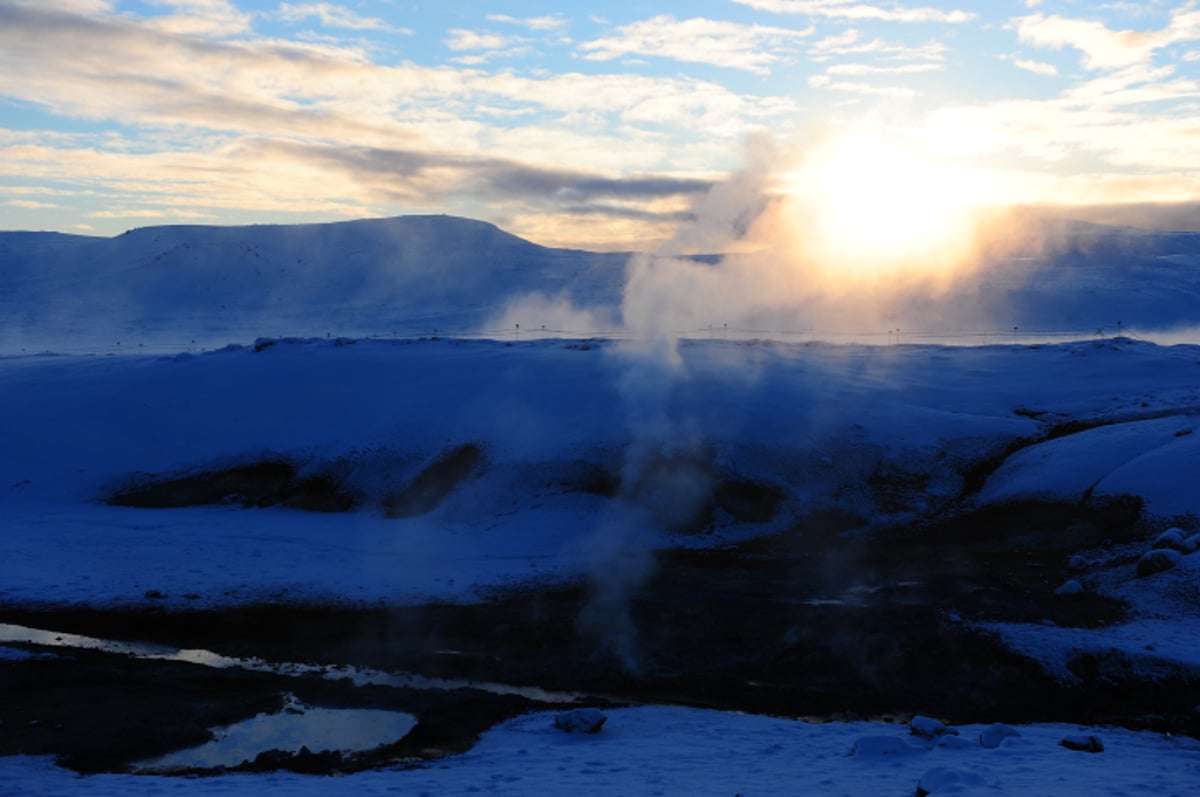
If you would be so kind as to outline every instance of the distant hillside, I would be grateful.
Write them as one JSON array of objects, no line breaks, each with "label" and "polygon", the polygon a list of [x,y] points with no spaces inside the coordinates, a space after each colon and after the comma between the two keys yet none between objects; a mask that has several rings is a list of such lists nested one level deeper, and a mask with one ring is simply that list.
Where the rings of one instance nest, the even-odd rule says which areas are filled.
[{"label": "distant hillside", "polygon": [[143,340],[219,343],[265,335],[310,335],[430,334],[434,329],[460,333],[477,330],[515,298],[533,292],[612,312],[619,305],[626,256],[541,247],[480,221],[444,216],[412,216],[323,224],[226,227],[168,226],[134,229],[112,239],[23,232],[0,232],[0,333],[11,352],[14,343],[37,349],[123,340],[127,346]]},{"label": "distant hillside", "polygon": [[[268,336],[343,336],[514,333],[515,321],[525,329],[556,328],[578,333],[619,331],[628,256],[542,247],[480,221],[444,216],[411,216],[324,224],[223,227],[166,226],[137,229],[112,238],[31,232],[0,232],[0,354],[24,351],[112,351],[147,346],[162,350],[216,346]],[[902,329],[904,340],[994,341],[1018,327],[1025,334],[1089,334],[1144,331],[1200,325],[1200,234],[1152,232],[1068,222],[1045,222],[1024,227],[1021,239],[1005,241],[974,275],[940,296],[898,289],[867,309],[809,302],[734,316],[706,306],[701,326],[750,334],[809,334],[837,340],[865,332],[870,340],[888,340],[892,329]],[[647,304],[654,312],[686,297],[687,288],[659,285],[664,295]],[[716,258],[696,258],[696,269],[720,268]]]}]

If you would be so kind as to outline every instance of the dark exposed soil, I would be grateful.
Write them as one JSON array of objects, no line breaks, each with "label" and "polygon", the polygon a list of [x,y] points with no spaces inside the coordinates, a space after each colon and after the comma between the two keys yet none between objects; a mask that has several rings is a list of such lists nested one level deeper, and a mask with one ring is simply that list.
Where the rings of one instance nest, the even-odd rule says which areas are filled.
[{"label": "dark exposed soil", "polygon": [[145,508],[175,508],[211,504],[237,504],[247,507],[279,506],[316,512],[346,512],[358,505],[359,497],[352,491],[347,489],[332,474],[322,473],[300,476],[296,464],[281,460],[267,460],[254,463],[171,478],[144,477],[134,484],[122,488],[107,500],[109,504]]},{"label": "dark exposed soil", "polygon": [[383,498],[382,506],[386,515],[393,518],[413,517],[426,514],[437,508],[462,480],[467,478],[483,457],[483,449],[479,444],[470,443],[457,446],[443,453],[427,466],[404,488]]},{"label": "dark exposed soil", "polygon": [[[659,702],[794,716],[867,717],[931,714],[952,722],[1035,721],[1104,722],[1200,736],[1193,707],[1200,702],[1200,674],[1175,670],[1144,678],[1119,655],[1080,657],[1069,664],[1079,681],[1064,685],[973,626],[972,620],[1015,620],[1091,628],[1122,620],[1125,606],[1097,596],[1058,596],[1054,589],[1071,575],[1066,560],[1079,550],[1147,537],[1136,500],[1103,505],[1019,504],[988,509],[937,523],[860,535],[844,533],[856,519],[835,514],[815,515],[788,532],[724,549],[661,551],[648,580],[617,598],[603,581],[501,592],[480,604],[374,608],[274,605],[187,612],[3,608],[0,621],[124,640],[150,641],[273,660],[358,665],[583,693],[589,702]],[[470,691],[404,690],[228,671],[81,652],[71,658],[0,663],[0,754],[53,752],[81,771],[119,768],[138,758],[201,741],[204,729],[278,704],[280,692],[292,691],[311,704],[397,707],[418,714],[421,723],[404,741],[354,760],[318,755],[267,755],[255,766],[316,771],[342,770],[466,749],[480,731],[502,718],[541,706],[534,701]],[[469,468],[477,454],[460,454],[450,469]]]}]

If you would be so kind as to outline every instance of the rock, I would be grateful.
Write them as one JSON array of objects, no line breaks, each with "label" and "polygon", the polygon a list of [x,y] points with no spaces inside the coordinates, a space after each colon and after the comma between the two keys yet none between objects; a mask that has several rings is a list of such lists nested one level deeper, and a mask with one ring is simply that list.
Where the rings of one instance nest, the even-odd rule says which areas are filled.
[{"label": "rock", "polygon": [[965,787],[983,785],[983,778],[977,773],[958,770],[942,767],[938,767],[928,771],[920,778],[916,791],[918,797],[932,794],[949,793],[961,793]]},{"label": "rock", "polygon": [[582,733],[593,734],[598,733],[606,722],[607,718],[600,710],[593,708],[580,708],[558,714],[554,720],[554,727],[566,733]]},{"label": "rock", "polygon": [[1007,739],[1021,736],[1020,732],[1008,725],[1001,723],[997,723],[990,726],[980,733],[979,744],[986,749],[995,749],[1001,746]]},{"label": "rock", "polygon": [[1180,549],[1185,554],[1189,554],[1200,550],[1200,534],[1195,534],[1185,539]]},{"label": "rock", "polygon": [[947,728],[945,724],[936,719],[920,715],[913,717],[909,724],[911,734],[924,739],[933,740],[938,738],[948,733],[957,734],[957,731],[952,731]]},{"label": "rock", "polygon": [[1155,574],[1172,568],[1179,563],[1182,555],[1179,551],[1168,548],[1153,549],[1141,557],[1137,564],[1136,576],[1140,578]]},{"label": "rock", "polygon": [[167,596],[160,591],[155,589],[147,590],[144,594],[144,598],[152,600],[164,600]]},{"label": "rock", "polygon": [[1091,566],[1092,563],[1090,559],[1082,554],[1074,554],[1068,561],[1068,567],[1072,570],[1078,571],[1086,569]]},{"label": "rock", "polygon": [[850,755],[858,757],[863,756],[873,757],[878,756],[889,756],[906,755],[915,753],[924,752],[923,748],[911,744],[903,738],[894,736],[880,736],[863,737],[856,741],[850,750]]},{"label": "rock", "polygon": [[1076,596],[1082,594],[1085,590],[1081,583],[1074,579],[1070,579],[1055,590],[1055,594],[1061,596]]},{"label": "rock", "polygon": [[1081,735],[1065,736],[1059,743],[1062,747],[1072,750],[1090,753],[1099,753],[1104,751],[1104,746],[1100,739],[1093,735]]},{"label": "rock", "polygon": [[1173,527],[1160,534],[1155,540],[1152,546],[1153,549],[1166,549],[1181,550],[1185,539],[1183,531],[1177,527]]},{"label": "rock", "polygon": [[937,739],[936,746],[941,749],[950,750],[978,749],[979,745],[978,742],[969,740],[956,735],[948,734]]}]

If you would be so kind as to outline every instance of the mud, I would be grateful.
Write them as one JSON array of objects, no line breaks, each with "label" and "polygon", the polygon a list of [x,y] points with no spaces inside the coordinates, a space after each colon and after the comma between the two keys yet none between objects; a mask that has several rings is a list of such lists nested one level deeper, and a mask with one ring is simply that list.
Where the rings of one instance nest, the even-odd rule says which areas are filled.
[{"label": "mud", "polygon": [[[976,629],[971,621],[1010,620],[1089,628],[1120,622],[1127,607],[1096,596],[1059,596],[1054,590],[1070,576],[1068,558],[1081,550],[1152,538],[1135,500],[1102,504],[1016,504],[940,521],[859,535],[852,517],[829,514],[812,517],[784,533],[721,549],[662,551],[648,580],[627,601],[631,637],[619,641],[578,622],[594,595],[589,583],[499,591],[480,604],[377,607],[263,605],[216,611],[175,612],[13,607],[0,609],[0,621],[101,637],[205,648],[233,656],[412,671],[429,676],[520,684],[578,693],[586,704],[656,702],[791,716],[831,718],[904,717],[923,712],[954,723],[1054,721],[1105,724],[1197,735],[1200,674],[1174,668],[1142,676],[1118,655],[1081,657],[1069,664],[1078,680],[1065,684]],[[394,746],[353,761],[281,753],[252,766],[328,771],[433,757],[468,748],[479,732],[502,718],[543,706],[534,701],[471,690],[409,690],[290,679],[86,654],[70,658],[0,663],[5,724],[0,727],[0,754],[50,752],[82,770],[119,769],[134,759],[198,737],[206,726],[251,715],[289,689],[309,704],[393,708],[418,715],[418,728]]]}]

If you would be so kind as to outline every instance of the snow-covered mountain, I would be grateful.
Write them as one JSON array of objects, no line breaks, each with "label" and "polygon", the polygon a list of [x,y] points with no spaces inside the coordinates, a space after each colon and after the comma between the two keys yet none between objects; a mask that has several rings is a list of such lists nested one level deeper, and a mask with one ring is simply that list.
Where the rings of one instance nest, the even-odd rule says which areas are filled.
[{"label": "snow-covered mountain", "polygon": [[179,346],[219,344],[265,335],[409,335],[477,331],[517,296],[536,291],[585,307],[615,308],[619,303],[626,256],[547,248],[525,241],[484,222],[444,216],[412,216],[325,224],[228,227],[168,226],[137,229],[112,238],[19,232],[0,233],[0,337],[9,342],[5,349],[82,348],[162,342]]},{"label": "snow-covered mountain", "polygon": [[[413,336],[433,334],[516,336],[517,323],[523,331],[560,330],[576,336],[620,334],[629,255],[546,248],[482,222],[446,216],[411,216],[324,224],[227,227],[173,226],[140,228],[112,238],[29,232],[0,232],[0,353],[31,351],[110,351],[149,346],[162,350],[212,347],[268,336]],[[883,286],[870,303],[830,304],[823,297],[801,296],[729,307],[719,299],[736,291],[732,284],[772,269],[784,255],[762,251],[717,290],[717,301],[689,308],[668,331],[688,335],[711,327],[748,336],[870,340],[898,327],[909,341],[985,342],[1019,329],[1022,336],[1084,336],[1121,331],[1138,333],[1200,325],[1200,234],[1165,233],[1073,223],[1031,223],[945,291]],[[690,301],[686,285],[671,295],[669,288],[648,306]],[[722,270],[719,257],[690,260],[692,270]],[[749,289],[747,293],[779,294],[770,284]]]}]

